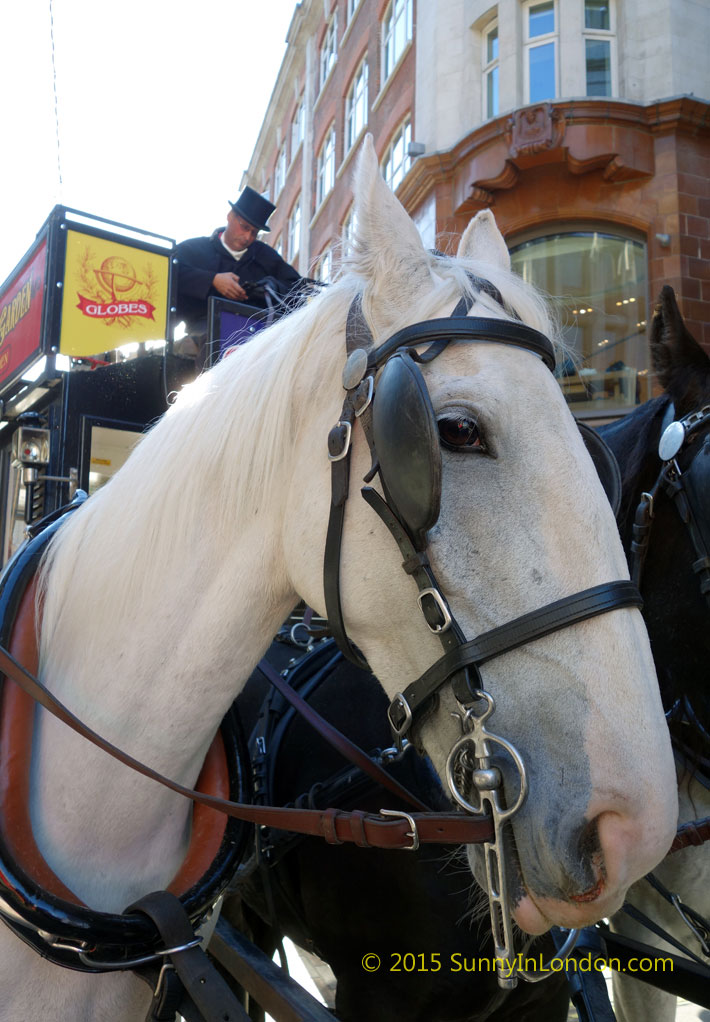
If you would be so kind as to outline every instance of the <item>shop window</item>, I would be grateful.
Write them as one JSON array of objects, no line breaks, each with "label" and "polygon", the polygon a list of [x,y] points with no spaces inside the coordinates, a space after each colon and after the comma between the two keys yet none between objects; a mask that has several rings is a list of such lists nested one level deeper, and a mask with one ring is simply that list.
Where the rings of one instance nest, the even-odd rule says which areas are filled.
[{"label": "shop window", "polygon": [[392,0],[385,13],[383,21],[383,72],[382,77],[383,83],[390,76],[413,36],[413,0]]},{"label": "shop window", "polygon": [[524,12],[525,38],[525,75],[527,102],[536,103],[556,98],[557,92],[557,67],[558,57],[557,16],[555,0],[544,0],[544,2],[530,2],[525,5]]},{"label": "shop window", "polygon": [[639,239],[585,228],[527,240],[511,248],[512,266],[526,280],[550,294],[561,296],[559,313],[569,353],[557,370],[561,387],[573,411],[586,416],[619,414],[651,397],[648,349],[646,340],[647,278],[647,255],[645,243]]},{"label": "shop window", "polygon": [[496,20],[483,32],[483,73],[484,119],[490,119],[499,115],[499,49],[498,24]]}]

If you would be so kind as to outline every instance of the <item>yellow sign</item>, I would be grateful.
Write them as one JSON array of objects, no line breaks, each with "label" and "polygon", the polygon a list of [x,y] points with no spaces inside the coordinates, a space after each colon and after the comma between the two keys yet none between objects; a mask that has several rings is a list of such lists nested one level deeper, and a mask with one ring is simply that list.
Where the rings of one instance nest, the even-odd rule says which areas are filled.
[{"label": "yellow sign", "polygon": [[129,245],[69,230],[67,236],[60,342],[60,352],[73,357],[83,357],[100,354],[129,343],[164,339],[167,319],[169,256],[136,248]]}]

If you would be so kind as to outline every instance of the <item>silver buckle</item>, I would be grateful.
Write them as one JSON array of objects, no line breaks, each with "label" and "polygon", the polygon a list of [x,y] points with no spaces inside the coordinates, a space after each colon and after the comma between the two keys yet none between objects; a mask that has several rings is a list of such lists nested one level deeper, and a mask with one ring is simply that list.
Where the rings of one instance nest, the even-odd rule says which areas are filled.
[{"label": "silver buckle", "polygon": [[452,618],[448,608],[440,592],[435,588],[428,588],[420,591],[417,597],[417,601],[424,615],[424,610],[422,601],[425,596],[431,596],[436,604],[443,618],[443,624],[434,626],[430,625],[425,616],[425,620],[428,628],[435,634],[442,634],[448,630],[452,622]]},{"label": "silver buckle", "polygon": [[396,810],[380,809],[380,816],[398,817],[406,819],[411,827],[411,831],[406,834],[412,839],[412,845],[403,849],[405,851],[416,851],[419,847],[420,843],[416,823],[411,815],[403,811]]},{"label": "silver buckle", "polygon": [[367,377],[368,383],[368,392],[365,401],[359,408],[355,410],[355,416],[360,417],[372,402],[374,387],[374,377],[372,376]]},{"label": "silver buckle", "polygon": [[331,462],[335,462],[341,460],[347,456],[351,441],[352,428],[351,423],[345,420],[339,420],[334,428],[341,426],[346,426],[346,433],[342,451],[338,454],[334,455],[328,452],[328,457]]}]

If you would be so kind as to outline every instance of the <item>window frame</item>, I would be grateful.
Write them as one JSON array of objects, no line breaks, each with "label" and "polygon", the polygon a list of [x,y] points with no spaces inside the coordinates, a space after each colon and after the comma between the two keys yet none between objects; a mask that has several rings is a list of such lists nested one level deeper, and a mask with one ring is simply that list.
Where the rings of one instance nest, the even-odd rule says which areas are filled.
[{"label": "window frame", "polygon": [[[413,0],[390,0],[382,19],[381,42],[381,85],[383,85],[391,78],[413,38]],[[403,17],[405,21],[405,33],[403,42],[400,49],[396,50],[397,34],[397,29]],[[391,65],[388,60],[390,49],[390,42],[392,42]]]},{"label": "window frame", "polygon": [[273,181],[274,193],[273,197],[275,202],[280,195],[285,185],[288,165],[287,156],[287,147],[285,139],[277,155],[274,167]]},{"label": "window frame", "polygon": [[[499,46],[500,42],[498,17],[494,17],[486,26],[481,33],[482,41],[482,114],[484,121],[495,119],[500,114],[499,87],[499,69],[500,63]],[[488,60],[489,38],[495,30],[498,46],[498,51],[493,59]],[[495,110],[490,112],[490,83],[495,75]]]},{"label": "window frame", "polygon": [[[369,120],[369,67],[367,54],[365,54],[354,74],[345,101],[344,138],[344,152],[345,156],[350,151],[367,125]],[[357,112],[363,106],[363,120],[359,127],[354,123],[353,111]],[[353,98],[359,83],[363,86],[357,97]],[[364,70],[364,83],[362,73]]]},{"label": "window frame", "polygon": [[[560,86],[560,59],[559,54],[560,44],[558,0],[525,0],[523,7],[523,37],[525,102],[529,104],[535,104],[553,100],[559,98]],[[541,48],[553,44],[554,95],[533,99],[531,93],[531,55],[533,50]],[[533,9],[549,2],[552,3],[554,22],[554,27],[553,31],[530,37],[530,14]]]},{"label": "window frame", "polygon": [[335,184],[335,155],[336,141],[335,122],[332,122],[325,134],[316,159],[316,210],[320,207],[332,191]]},{"label": "window frame", "polygon": [[319,93],[323,89],[337,60],[337,9],[336,9],[327,25],[319,51]]},{"label": "window frame", "polygon": [[305,98],[302,93],[291,121],[291,163],[303,142],[305,135]]},{"label": "window frame", "polygon": [[[584,95],[590,98],[608,98],[618,95],[616,13],[614,0],[608,0],[609,16],[609,29],[587,28],[586,23],[586,14],[587,4],[586,0],[582,0],[583,18],[583,31],[582,36],[584,79]],[[609,93],[589,93],[587,53],[587,41],[594,42],[606,42],[609,47]]]},{"label": "window frame", "polygon": [[301,197],[300,193],[290,208],[287,231],[288,251],[288,261],[292,264],[300,252],[300,241],[302,214],[301,207]]},{"label": "window frame", "polygon": [[[392,134],[384,155],[380,163],[381,172],[389,187],[395,192],[406,176],[412,165],[412,160],[407,151],[411,139],[412,129],[411,114],[407,114]],[[401,138],[402,140],[403,156],[400,164],[392,168],[392,173],[388,176],[388,171],[395,148]],[[401,171],[401,176],[397,176]]]}]

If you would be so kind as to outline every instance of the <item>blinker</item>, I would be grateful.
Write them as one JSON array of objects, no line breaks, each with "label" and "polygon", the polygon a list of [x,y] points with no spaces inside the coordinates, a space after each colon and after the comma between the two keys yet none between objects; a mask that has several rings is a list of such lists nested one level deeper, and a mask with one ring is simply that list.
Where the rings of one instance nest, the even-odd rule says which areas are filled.
[{"label": "blinker", "polygon": [[426,534],[438,520],[440,510],[442,470],[437,421],[429,394],[421,373],[408,352],[401,350],[388,359],[379,376],[372,406],[372,421],[374,444],[378,457],[381,477],[386,499],[405,527],[417,551],[423,551],[427,547]]}]

